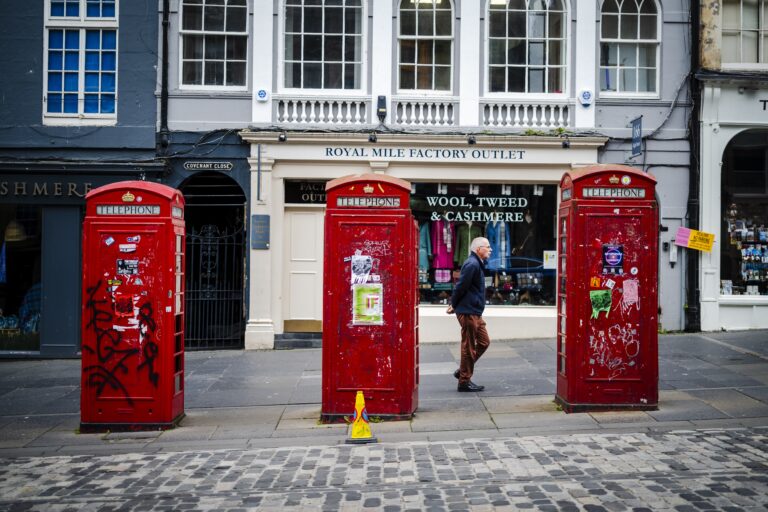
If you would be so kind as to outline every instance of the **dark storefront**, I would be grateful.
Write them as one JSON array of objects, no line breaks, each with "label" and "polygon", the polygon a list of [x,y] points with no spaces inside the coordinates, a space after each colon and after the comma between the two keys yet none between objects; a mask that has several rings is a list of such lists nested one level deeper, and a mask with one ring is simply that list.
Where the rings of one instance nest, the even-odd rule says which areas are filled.
[{"label": "dark storefront", "polygon": [[85,195],[94,188],[113,182],[160,175],[158,166],[154,164],[127,169],[85,169],[73,167],[55,170],[6,169],[0,172],[0,356],[76,357],[80,350],[81,272],[81,230]]}]

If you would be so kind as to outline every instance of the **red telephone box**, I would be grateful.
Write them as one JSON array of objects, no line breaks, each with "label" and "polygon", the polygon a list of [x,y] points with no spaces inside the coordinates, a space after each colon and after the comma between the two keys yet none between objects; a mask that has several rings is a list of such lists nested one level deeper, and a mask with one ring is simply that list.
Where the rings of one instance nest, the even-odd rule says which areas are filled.
[{"label": "red telephone box", "polygon": [[335,421],[354,412],[356,391],[363,390],[368,414],[393,418],[410,418],[418,405],[418,352],[417,227],[409,207],[410,183],[383,175],[367,174],[341,178],[326,183],[327,207],[325,218],[324,285],[325,295],[323,307],[322,417],[324,421]]},{"label": "red telephone box", "polygon": [[656,409],[658,405],[657,275],[658,271],[658,208],[655,198],[655,178],[651,175],[623,165],[597,165],[566,173],[560,182],[561,200],[558,223],[558,276],[557,401],[566,412],[606,409]]},{"label": "red telephone box", "polygon": [[184,415],[184,294],[185,243],[184,201],[180,191],[161,184],[139,181],[125,181],[94,189],[86,197],[86,213],[83,232],[83,273],[81,431],[166,429],[178,422]]}]

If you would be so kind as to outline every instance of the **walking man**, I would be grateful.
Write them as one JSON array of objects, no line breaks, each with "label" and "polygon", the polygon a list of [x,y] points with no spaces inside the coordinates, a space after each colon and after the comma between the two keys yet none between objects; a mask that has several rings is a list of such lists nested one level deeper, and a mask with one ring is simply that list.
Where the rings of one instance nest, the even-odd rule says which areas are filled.
[{"label": "walking man", "polygon": [[474,371],[474,365],[486,350],[490,343],[486,328],[486,324],[482,317],[485,304],[485,290],[484,267],[492,252],[488,239],[481,236],[472,240],[470,247],[471,253],[462,266],[459,279],[453,291],[451,302],[446,311],[449,314],[455,313],[461,328],[461,354],[460,367],[453,375],[459,380],[458,387],[458,392],[478,392],[484,390],[484,386],[478,385],[471,381]]}]

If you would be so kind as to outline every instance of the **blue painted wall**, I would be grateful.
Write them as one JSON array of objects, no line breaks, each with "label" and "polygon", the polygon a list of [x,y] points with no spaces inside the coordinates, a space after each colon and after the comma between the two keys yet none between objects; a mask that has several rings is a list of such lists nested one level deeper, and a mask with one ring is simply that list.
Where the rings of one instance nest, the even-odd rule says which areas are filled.
[{"label": "blue painted wall", "polygon": [[[158,48],[158,29],[157,2],[152,0],[124,0],[119,2],[118,33],[118,97],[116,126],[51,127],[43,125],[43,90],[45,74],[43,67],[44,45],[44,2],[40,0],[1,0],[0,5],[0,112],[0,159],[4,155],[21,156],[18,151],[8,153],[12,149],[41,149],[44,156],[89,158],[88,154],[80,152],[71,153],[71,149],[88,148],[104,150],[112,148],[118,150],[118,158],[135,158],[139,152],[154,152],[157,111],[155,92],[157,80]],[[101,151],[93,155],[102,158],[108,155]],[[35,156],[27,151],[24,155],[28,158]]]}]

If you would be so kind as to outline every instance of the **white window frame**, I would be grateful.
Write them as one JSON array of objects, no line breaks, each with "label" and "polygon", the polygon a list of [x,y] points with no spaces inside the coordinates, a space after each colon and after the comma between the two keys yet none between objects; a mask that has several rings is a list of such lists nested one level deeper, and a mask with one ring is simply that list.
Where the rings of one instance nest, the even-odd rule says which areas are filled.
[{"label": "white window frame", "polygon": [[[758,44],[758,60],[760,60],[762,49],[761,39],[767,40],[765,43],[766,48],[765,53],[762,57],[765,61],[764,63],[727,62],[723,60],[720,66],[724,69],[739,70],[768,70],[768,2],[765,0],[758,0],[759,5],[758,24],[757,29],[746,29],[749,31],[753,30],[757,32]],[[721,24],[721,41],[723,41],[725,32],[730,31],[725,28],[725,21],[723,20]],[[743,27],[731,31],[738,33],[741,45],[742,39],[742,35],[745,30]],[[743,0],[737,0],[739,5],[740,12],[743,12]],[[722,11],[722,15],[724,18],[725,6],[724,5],[727,0],[723,0]],[[761,26],[759,20],[766,20],[767,26]],[[740,18],[742,25],[743,25],[743,14]],[[743,50],[740,48],[739,53],[743,55]]]},{"label": "white window frame", "polygon": [[364,95],[367,90],[368,68],[368,0],[361,0],[361,38],[360,87],[355,89],[289,88],[285,86],[285,43],[286,1],[281,0],[278,18],[278,71],[277,88],[280,94],[320,97],[358,96]]},{"label": "white window frame", "polygon": [[[250,57],[252,53],[250,27],[251,27],[250,18],[251,12],[249,7],[250,2],[246,0],[246,24],[244,32],[211,31],[199,30],[183,30],[183,18],[184,0],[179,0],[178,19],[179,48],[178,55],[178,89],[186,91],[206,91],[229,92],[244,92],[249,90],[250,76],[249,70],[250,66]],[[242,36],[246,36],[246,59],[245,84],[241,86],[227,85],[183,84],[184,44],[184,35],[201,35]]]},{"label": "white window frame", "polygon": [[[624,98],[660,98],[661,70],[661,36],[663,16],[662,15],[661,6],[657,0],[643,0],[653,2],[656,9],[656,38],[652,40],[650,39],[632,39],[634,40],[616,38],[610,39],[603,39],[602,32],[603,15],[602,8],[605,2],[601,1],[599,8],[600,22],[598,26],[598,41],[597,70],[598,74],[596,86],[599,92],[599,97],[609,98],[613,97]],[[656,71],[655,92],[619,91],[603,91],[601,88],[601,78],[602,68],[601,61],[602,51],[601,47],[603,43],[610,44],[616,44],[635,45],[636,52],[640,45],[655,45],[656,53],[655,59],[656,65],[655,69]],[[637,1],[635,0],[618,0],[621,1]],[[620,29],[620,16],[619,18],[619,31]],[[635,70],[639,66],[635,64]]]},{"label": "white window frame", "polygon": [[[563,77],[563,90],[559,93],[499,92],[490,92],[490,10],[491,0],[488,0],[485,12],[484,33],[484,51],[485,55],[483,64],[484,82],[484,94],[486,98],[522,99],[529,101],[549,101],[569,98],[571,67],[571,8],[569,0],[562,0],[564,9],[563,13],[564,19],[564,34],[562,39],[565,46],[564,52]],[[531,66],[526,63],[525,67],[526,71]],[[526,15],[526,25],[528,20]],[[549,68],[545,65],[545,69]]]},{"label": "white window frame", "polygon": [[[117,119],[119,100],[119,76],[120,72],[119,57],[119,0],[115,0],[115,16],[111,18],[98,17],[86,17],[87,0],[79,0],[79,16],[50,16],[51,0],[45,0],[44,4],[43,63],[42,124],[50,126],[111,126],[117,124]],[[114,30],[116,34],[115,63],[115,112],[107,114],[84,112],[85,92],[85,38],[86,30]],[[79,34],[78,61],[78,113],[47,113],[49,34],[50,30],[78,30]]]},{"label": "white window frame", "polygon": [[[396,21],[397,46],[395,70],[398,94],[412,97],[421,95],[428,96],[452,96],[454,91],[455,83],[454,77],[455,71],[455,64],[454,53],[456,48],[455,5],[453,0],[447,0],[450,4],[450,13],[451,31],[450,36],[440,36],[436,35],[428,36],[419,36],[418,34],[407,36],[401,35],[401,13],[403,0],[399,0],[397,8]],[[401,49],[401,40],[432,40],[451,41],[449,71],[450,83],[448,90],[426,89],[406,89],[402,88],[400,83]],[[430,66],[435,67],[434,61]],[[415,30],[418,32],[418,25]]]}]

